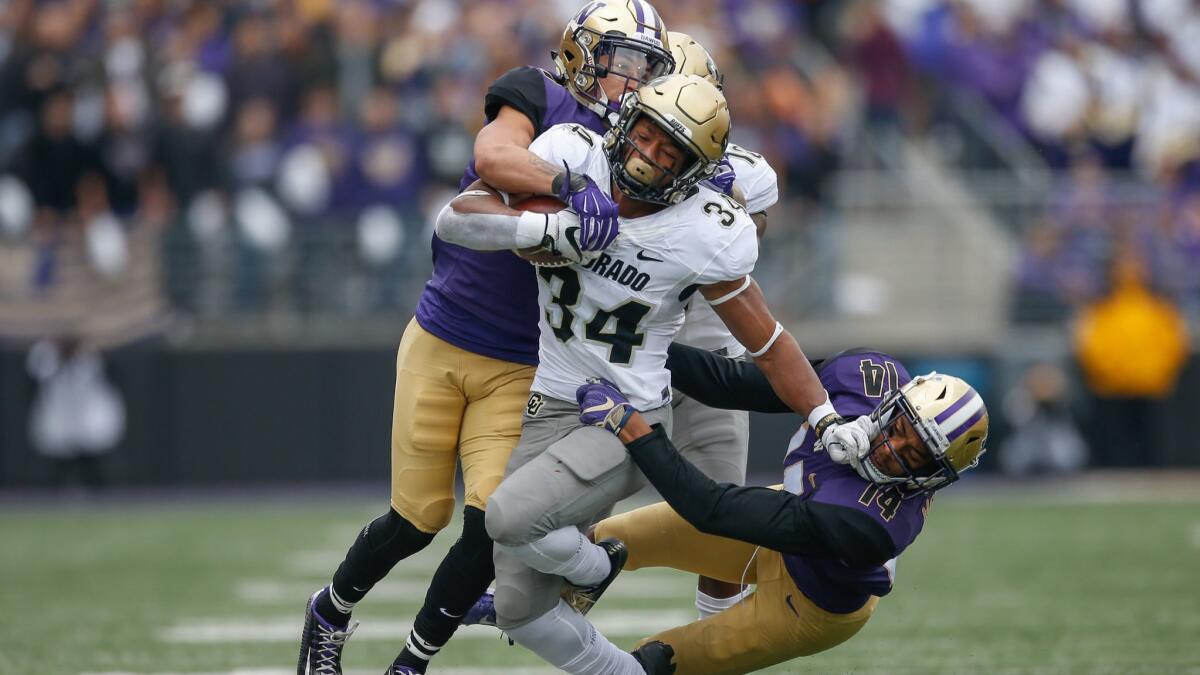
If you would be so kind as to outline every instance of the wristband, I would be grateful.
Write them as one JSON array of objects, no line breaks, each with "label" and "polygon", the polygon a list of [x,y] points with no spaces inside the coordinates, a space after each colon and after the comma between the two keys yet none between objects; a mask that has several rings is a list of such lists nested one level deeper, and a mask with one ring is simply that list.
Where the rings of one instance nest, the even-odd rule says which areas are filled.
[{"label": "wristband", "polygon": [[[614,435],[619,435],[636,410],[631,404],[624,404],[614,409],[606,419],[606,425]],[[611,423],[612,414],[618,410],[622,410],[622,414],[620,420],[615,423]]]},{"label": "wristband", "polygon": [[808,417],[808,422],[810,426],[816,434],[816,438],[820,439],[826,429],[832,424],[840,420],[841,417],[832,404],[827,393],[825,402],[811,410]]},{"label": "wristband", "polygon": [[518,217],[515,235],[515,239],[518,248],[524,248],[541,245],[545,239],[549,226],[549,219],[551,214],[546,214],[529,211],[525,211]]}]

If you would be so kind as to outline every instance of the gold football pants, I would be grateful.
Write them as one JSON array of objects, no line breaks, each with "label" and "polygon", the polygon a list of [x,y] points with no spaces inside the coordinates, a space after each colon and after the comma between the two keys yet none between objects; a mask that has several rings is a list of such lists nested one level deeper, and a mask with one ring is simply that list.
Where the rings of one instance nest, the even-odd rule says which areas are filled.
[{"label": "gold football pants", "polygon": [[796,658],[827,650],[849,639],[863,627],[872,614],[878,599],[873,597],[861,608],[849,614],[834,614],[818,608],[800,592],[786,570],[781,553],[736,540],[701,533],[682,519],[665,501],[604,520],[596,526],[595,538],[618,537],[628,545],[629,557],[625,571],[646,567],[670,567],[733,583],[741,582],[758,584],[755,592],[737,605],[708,618],[664,631],[640,641],[639,645],[658,639],[674,648],[676,672],[682,675],[707,675],[748,673]]},{"label": "gold football pants", "polygon": [[456,464],[461,460],[466,504],[484,510],[490,495],[502,479],[510,453],[520,439],[522,415],[536,367],[503,361],[460,349],[427,332],[413,318],[405,330],[398,351],[391,443],[391,506],[402,516],[423,532],[434,533],[448,525],[454,510],[454,480]]}]

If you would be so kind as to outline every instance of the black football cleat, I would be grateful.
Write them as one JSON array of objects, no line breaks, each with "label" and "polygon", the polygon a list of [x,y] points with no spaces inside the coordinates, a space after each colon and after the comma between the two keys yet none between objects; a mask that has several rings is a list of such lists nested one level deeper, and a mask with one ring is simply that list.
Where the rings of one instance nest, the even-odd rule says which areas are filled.
[{"label": "black football cleat", "polygon": [[321,589],[314,594],[307,603],[298,664],[297,675],[342,675],[341,660],[341,653],[345,643],[359,624],[355,622],[347,626],[338,626],[327,621],[317,613],[314,606],[318,595],[325,589]]},{"label": "black football cleat", "polygon": [[671,675],[675,674],[676,666],[672,661],[674,657],[674,651],[671,646],[660,641],[651,641],[634,650],[632,654],[648,675]]},{"label": "black football cleat", "polygon": [[623,541],[615,538],[607,538],[595,543],[606,551],[609,559],[611,568],[609,574],[599,583],[593,586],[570,588],[565,596],[569,604],[581,614],[586,615],[596,603],[622,570],[628,559],[628,551]]}]

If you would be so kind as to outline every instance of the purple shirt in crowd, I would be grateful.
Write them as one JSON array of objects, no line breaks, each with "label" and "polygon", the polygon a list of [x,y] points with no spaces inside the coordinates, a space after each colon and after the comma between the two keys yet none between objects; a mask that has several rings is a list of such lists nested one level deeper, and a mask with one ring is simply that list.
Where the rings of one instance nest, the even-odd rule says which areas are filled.
[{"label": "purple shirt in crowd", "polygon": [[[425,330],[454,345],[474,353],[510,362],[534,365],[538,362],[538,322],[537,287],[532,265],[509,251],[476,251],[442,241],[435,233],[432,240],[433,273],[418,303],[416,319]],[[555,124],[578,123],[600,134],[606,130],[604,121],[575,100],[565,88],[544,71],[529,66],[510,70],[490,87],[485,99],[485,114],[490,123],[505,104],[525,114],[533,122],[536,137]],[[460,191],[478,178],[472,159],[460,182]]]}]

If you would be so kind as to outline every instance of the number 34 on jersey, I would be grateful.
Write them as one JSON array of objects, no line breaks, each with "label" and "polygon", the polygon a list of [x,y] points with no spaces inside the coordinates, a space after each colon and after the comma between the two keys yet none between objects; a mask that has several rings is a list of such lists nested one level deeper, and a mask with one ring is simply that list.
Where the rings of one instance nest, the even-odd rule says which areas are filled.
[{"label": "number 34 on jersey", "polygon": [[670,401],[670,377],[665,365],[667,348],[684,321],[684,304],[699,286],[742,278],[751,272],[758,253],[754,224],[739,203],[717,192],[705,189],[683,202],[642,218],[620,220],[621,233],[611,246],[586,265],[538,269],[540,303],[542,307],[540,361],[533,389],[563,400],[574,400],[574,390],[590,376],[613,380],[638,408],[651,409]]}]

